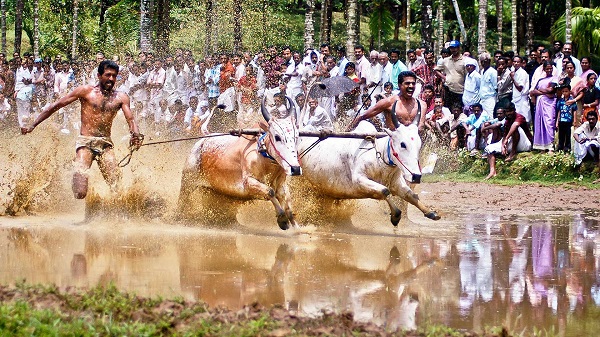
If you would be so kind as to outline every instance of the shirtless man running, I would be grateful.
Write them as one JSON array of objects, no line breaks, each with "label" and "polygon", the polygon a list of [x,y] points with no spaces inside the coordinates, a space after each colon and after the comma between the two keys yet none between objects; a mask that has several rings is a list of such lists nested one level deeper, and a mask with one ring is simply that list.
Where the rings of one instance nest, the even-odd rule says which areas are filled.
[{"label": "shirtless man running", "polygon": [[89,85],[81,85],[68,94],[44,109],[31,126],[21,128],[21,133],[24,135],[33,131],[35,127],[52,115],[56,111],[77,100],[81,102],[81,130],[76,143],[76,155],[74,161],[75,171],[73,176],[72,187],[75,198],[82,199],[86,197],[88,188],[88,170],[95,159],[105,180],[114,191],[117,187],[121,176],[113,149],[114,145],[110,137],[112,124],[118,110],[122,110],[128,124],[131,135],[130,147],[135,150],[139,148],[144,138],[139,132],[130,109],[130,99],[126,93],[114,91],[114,87],[120,67],[114,61],[104,60],[98,66],[98,76],[99,84],[95,86]]},{"label": "shirtless man running", "polygon": [[406,126],[413,124],[418,126],[419,131],[422,130],[425,122],[426,106],[425,102],[413,97],[417,77],[415,73],[410,71],[403,71],[398,76],[398,80],[400,93],[381,100],[372,107],[367,110],[364,114],[355,118],[350,124],[347,129],[348,131],[352,130],[358,125],[360,121],[369,119],[380,113],[384,113],[387,129],[396,130],[391,119],[391,113],[396,113],[399,122]]}]

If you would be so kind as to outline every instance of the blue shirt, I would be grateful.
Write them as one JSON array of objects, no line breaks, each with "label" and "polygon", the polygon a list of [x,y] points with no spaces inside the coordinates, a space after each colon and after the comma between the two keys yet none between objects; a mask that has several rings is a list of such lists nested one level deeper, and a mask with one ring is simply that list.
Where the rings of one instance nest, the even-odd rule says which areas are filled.
[{"label": "blue shirt", "polygon": [[[219,97],[220,93],[219,85],[220,73],[220,65],[217,65],[205,71],[205,83],[207,86],[208,93],[208,97],[211,98]],[[212,79],[212,83],[209,83],[209,79]]]},{"label": "blue shirt", "polygon": [[559,122],[563,122],[572,123],[573,121],[573,112],[577,110],[577,105],[575,104],[568,105],[567,106],[566,101],[573,98],[570,96],[568,99],[560,98],[557,100],[556,105],[556,110],[559,114]]}]

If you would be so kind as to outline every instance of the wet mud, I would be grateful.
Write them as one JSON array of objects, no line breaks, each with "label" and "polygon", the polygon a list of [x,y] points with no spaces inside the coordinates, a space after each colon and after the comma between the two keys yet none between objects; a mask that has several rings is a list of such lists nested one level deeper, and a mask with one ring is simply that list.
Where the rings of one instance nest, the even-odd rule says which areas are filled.
[{"label": "wet mud", "polygon": [[[427,219],[415,208],[397,200],[403,209],[403,218],[397,229],[389,223],[389,209],[384,201],[358,200],[338,201],[319,198],[302,179],[291,178],[292,202],[301,227],[282,232],[277,225],[273,206],[267,201],[243,202],[200,191],[184,204],[178,201],[182,167],[193,141],[148,147],[134,153],[131,163],[123,169],[123,189],[117,193],[110,192],[94,163],[90,172],[90,191],[86,200],[74,200],[70,187],[75,137],[60,135],[50,123],[26,137],[3,131],[0,149],[0,209],[1,285],[22,281],[85,288],[109,284],[145,296],[178,296],[236,310],[255,301],[266,307],[276,305],[305,316],[320,316],[324,310],[353,313],[353,319],[385,327],[412,329],[420,325],[435,323],[476,331],[490,325],[503,325],[514,331],[581,331],[576,327],[592,322],[600,304],[600,229],[598,223],[600,207],[582,201],[596,199],[596,191],[574,186],[548,187],[529,185],[514,187],[449,182],[420,184],[417,189],[421,199],[439,211],[443,218],[436,222]],[[118,160],[126,155],[127,130],[116,120],[113,134]]]}]

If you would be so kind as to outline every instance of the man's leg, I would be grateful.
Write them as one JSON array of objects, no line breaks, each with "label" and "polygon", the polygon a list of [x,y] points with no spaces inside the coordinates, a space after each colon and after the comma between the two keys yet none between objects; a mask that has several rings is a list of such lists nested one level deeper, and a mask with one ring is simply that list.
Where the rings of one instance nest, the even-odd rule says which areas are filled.
[{"label": "man's leg", "polygon": [[509,148],[507,149],[509,153],[506,159],[506,161],[510,161],[514,160],[517,154],[517,150],[519,142],[521,136],[519,131],[518,129],[516,133],[515,131],[511,137],[511,141],[509,141],[507,145]]},{"label": "man's leg", "polygon": [[75,198],[82,199],[86,197],[88,188],[88,172],[90,167],[93,160],[93,153],[89,148],[85,147],[80,147],[77,149],[76,156],[74,162],[74,171],[72,183],[72,189]]},{"label": "man's leg", "polygon": [[497,174],[495,164],[496,166],[496,160],[495,153],[489,153],[487,157],[488,162],[490,169],[488,176],[486,176],[485,180],[491,179],[492,178],[496,176]]},{"label": "man's leg", "polygon": [[118,168],[118,163],[112,148],[107,148],[102,155],[99,156],[98,161],[98,165],[101,172],[106,182],[110,187],[113,192],[118,191],[120,187],[121,175],[121,171],[119,167]]}]

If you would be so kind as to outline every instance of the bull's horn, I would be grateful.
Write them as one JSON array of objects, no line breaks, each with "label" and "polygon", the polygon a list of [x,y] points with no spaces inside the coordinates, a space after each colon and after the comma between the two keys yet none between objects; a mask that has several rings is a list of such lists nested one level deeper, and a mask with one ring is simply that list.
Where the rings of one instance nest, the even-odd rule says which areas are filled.
[{"label": "bull's horn", "polygon": [[288,103],[288,108],[287,106],[288,114],[289,116],[289,112],[290,108],[293,108],[294,116],[294,117],[297,121],[297,111],[296,106],[293,102],[290,97],[286,96],[285,96]]},{"label": "bull's horn", "polygon": [[391,113],[391,118],[393,123],[395,127],[395,128],[399,128],[400,126],[400,122],[399,124],[398,118],[395,112],[393,110]]},{"label": "bull's horn", "polygon": [[266,110],[265,103],[266,97],[264,97],[261,103],[261,110],[263,117],[267,123],[268,123],[271,118],[271,115],[267,109]]}]

